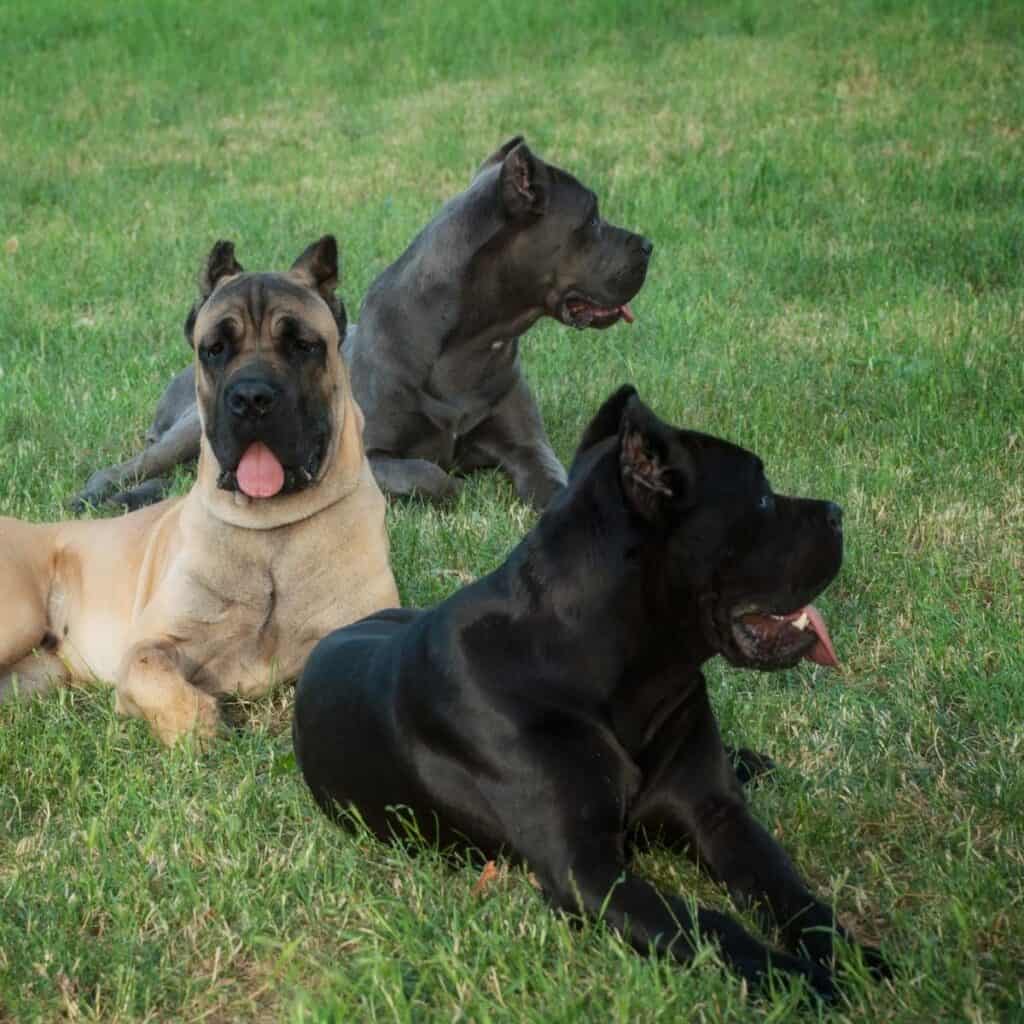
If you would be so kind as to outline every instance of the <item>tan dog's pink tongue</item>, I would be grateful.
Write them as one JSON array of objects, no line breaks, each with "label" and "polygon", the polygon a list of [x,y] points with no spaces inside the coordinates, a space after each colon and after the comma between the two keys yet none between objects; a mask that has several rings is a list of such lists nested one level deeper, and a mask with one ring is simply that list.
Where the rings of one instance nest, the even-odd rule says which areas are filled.
[{"label": "tan dog's pink tongue", "polygon": [[285,474],[282,466],[270,449],[260,442],[254,442],[245,452],[236,470],[236,477],[240,490],[251,498],[269,498],[279,493],[284,486]]}]

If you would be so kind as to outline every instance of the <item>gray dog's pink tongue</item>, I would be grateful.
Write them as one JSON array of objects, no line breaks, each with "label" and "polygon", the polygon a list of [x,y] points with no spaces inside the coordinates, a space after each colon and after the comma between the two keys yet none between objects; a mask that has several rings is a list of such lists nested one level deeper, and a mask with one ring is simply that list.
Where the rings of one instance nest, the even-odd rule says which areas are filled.
[{"label": "gray dog's pink tongue", "polygon": [[274,454],[260,442],[254,442],[245,452],[236,470],[236,478],[240,489],[249,497],[262,499],[272,497],[280,492],[284,485],[285,476],[283,468]]},{"label": "gray dog's pink tongue", "polygon": [[622,318],[628,323],[633,323],[635,320],[635,316],[628,302],[619,307]]}]

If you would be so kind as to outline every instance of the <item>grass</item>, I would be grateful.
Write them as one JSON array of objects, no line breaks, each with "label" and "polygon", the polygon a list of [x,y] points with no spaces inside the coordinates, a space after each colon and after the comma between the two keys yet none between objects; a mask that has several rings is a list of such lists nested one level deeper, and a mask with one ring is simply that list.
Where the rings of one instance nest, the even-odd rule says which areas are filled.
[{"label": "grass", "polygon": [[[367,285],[488,153],[513,132],[599,190],[605,214],[654,238],[656,251],[634,327],[580,336],[547,323],[530,332],[524,356],[557,450],[567,459],[588,416],[614,386],[631,379],[661,415],[757,449],[779,491],[831,497],[846,507],[848,562],[823,603],[845,666],[840,674],[804,669],[771,677],[713,668],[713,695],[727,735],[772,752],[783,767],[751,800],[848,924],[887,950],[898,973],[883,987],[854,981],[829,1021],[1024,1020],[1024,828],[1022,609],[1024,605],[1024,317],[1024,22],[1013,0],[833,0],[539,4],[340,2],[193,4],[7,0],[0,20],[0,514],[52,520],[92,468],[135,451],[163,383],[188,355],[180,334],[200,259],[216,237],[234,238],[245,266],[281,268],[325,230],[344,240],[344,295],[354,316]],[[706,956],[690,971],[636,957],[600,926],[573,927],[548,912],[524,873],[508,869],[480,896],[474,871],[342,833],[317,815],[289,759],[289,692],[244,709],[247,725],[205,754],[160,751],[140,723],[116,718],[110,691],[100,688],[0,708],[0,1021],[786,1020],[800,1003],[796,989],[754,999]],[[449,512],[407,503],[389,510],[395,570],[406,604],[429,604],[495,564],[532,521],[501,478],[481,475]],[[721,908],[728,899],[688,864],[656,852],[641,867],[661,882]]]}]

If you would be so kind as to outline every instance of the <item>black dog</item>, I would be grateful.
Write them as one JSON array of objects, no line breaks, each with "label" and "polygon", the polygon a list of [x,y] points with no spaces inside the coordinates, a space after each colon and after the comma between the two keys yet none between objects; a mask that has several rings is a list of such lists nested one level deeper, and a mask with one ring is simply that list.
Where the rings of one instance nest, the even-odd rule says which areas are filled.
[{"label": "black dog", "polygon": [[[381,838],[398,833],[392,809],[406,807],[423,834],[443,845],[469,843],[490,857],[503,850],[529,863],[555,907],[603,915],[636,946],[691,960],[696,936],[717,940],[725,961],[751,983],[763,982],[769,968],[803,976],[822,997],[834,994],[833,957],[837,927],[831,910],[811,893],[780,846],[750,815],[722,743],[699,667],[718,653],[735,666],[768,670],[793,666],[802,658],[836,664],[821,616],[808,603],[836,576],[842,557],[841,509],[830,502],[774,496],[757,456],[724,441],[664,424],[625,386],[607,400],[583,435],[566,488],[501,567],[430,611],[385,611],[328,636],[313,651],[297,690],[294,731],[297,758],[315,798],[329,814],[351,805]],[[643,838],[687,846],[734,895],[768,909],[795,955],[772,951],[724,914],[701,909],[694,920],[684,900],[662,893],[625,869],[628,843]],[[869,968],[886,971],[878,951],[860,947]]]}]

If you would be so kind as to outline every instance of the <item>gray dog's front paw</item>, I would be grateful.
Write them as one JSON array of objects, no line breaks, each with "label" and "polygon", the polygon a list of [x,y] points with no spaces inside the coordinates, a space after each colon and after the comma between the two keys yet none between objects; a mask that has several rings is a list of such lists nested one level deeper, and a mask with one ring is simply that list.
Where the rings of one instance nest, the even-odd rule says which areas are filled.
[{"label": "gray dog's front paw", "polygon": [[98,470],[91,475],[82,490],[68,500],[67,507],[74,515],[80,515],[89,507],[99,507],[118,490],[118,484],[109,470]]}]

